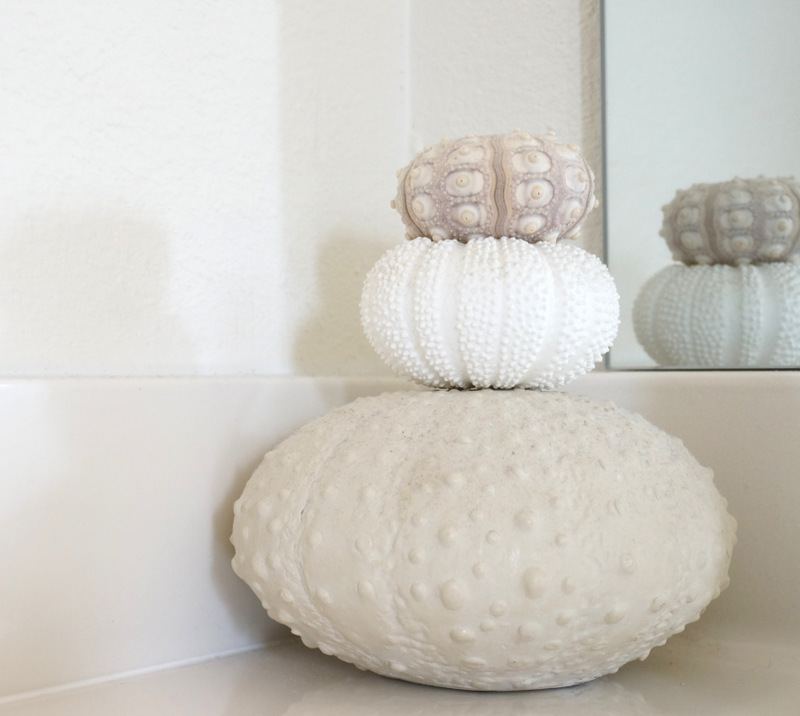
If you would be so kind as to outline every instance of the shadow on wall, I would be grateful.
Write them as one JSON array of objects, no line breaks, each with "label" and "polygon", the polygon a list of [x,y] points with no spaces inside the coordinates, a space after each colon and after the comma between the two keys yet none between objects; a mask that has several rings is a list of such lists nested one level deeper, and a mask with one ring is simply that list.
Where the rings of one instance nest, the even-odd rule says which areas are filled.
[{"label": "shadow on wall", "polygon": [[583,148],[584,156],[594,172],[596,181],[595,194],[600,201],[598,208],[589,214],[585,222],[579,243],[581,247],[605,260],[604,215],[605,210],[602,133],[603,100],[602,91],[602,63],[600,3],[596,0],[580,0],[581,124]]},{"label": "shadow on wall", "polygon": [[134,211],[124,206],[102,205],[81,211],[45,210],[22,216],[0,247],[0,333],[4,347],[0,372],[12,375],[72,375],[151,374],[188,361],[194,355],[192,341],[168,305],[168,287],[172,270],[169,242],[164,230],[156,224],[139,218]]},{"label": "shadow on wall", "polygon": [[395,171],[407,161],[405,154],[407,134],[404,58],[403,3],[370,3],[360,1],[320,4],[310,13],[307,3],[282,3],[280,9],[280,86],[278,96],[280,111],[280,208],[284,229],[280,240],[285,247],[284,291],[286,308],[281,317],[289,329],[287,350],[291,350],[291,372],[304,375],[389,375],[388,371],[369,345],[361,330],[358,304],[365,274],[381,254],[404,237],[402,223],[388,204],[397,191]]},{"label": "shadow on wall", "polygon": [[353,238],[344,232],[336,232],[317,249],[316,284],[318,290],[315,310],[297,332],[294,345],[294,361],[300,372],[308,375],[325,374],[331,366],[336,367],[339,374],[388,374],[388,370],[369,344],[361,328],[359,305],[363,283],[366,273],[384,252],[384,248],[374,240]]}]

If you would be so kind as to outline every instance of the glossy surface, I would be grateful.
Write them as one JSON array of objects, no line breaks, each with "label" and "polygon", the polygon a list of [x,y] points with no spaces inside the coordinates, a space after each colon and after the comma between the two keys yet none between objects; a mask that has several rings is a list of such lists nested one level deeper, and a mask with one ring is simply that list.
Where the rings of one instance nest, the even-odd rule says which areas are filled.
[{"label": "glossy surface", "polygon": [[267,649],[148,675],[0,706],[1,716],[142,716],[163,713],[190,714],[194,716],[356,716],[427,716],[434,713],[440,716],[519,716],[523,714],[644,716],[674,714],[701,714],[705,716],[796,715],[800,701],[800,652],[756,644],[694,641],[690,631],[672,639],[665,646],[655,650],[647,661],[629,664],[617,673],[580,686],[546,691],[506,693],[477,693],[432,688],[379,677],[305,648],[294,640]]}]

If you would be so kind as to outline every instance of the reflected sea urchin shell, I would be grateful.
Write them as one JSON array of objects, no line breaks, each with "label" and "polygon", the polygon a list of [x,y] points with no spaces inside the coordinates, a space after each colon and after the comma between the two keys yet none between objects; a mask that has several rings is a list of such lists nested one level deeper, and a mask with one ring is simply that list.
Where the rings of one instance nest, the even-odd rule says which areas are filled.
[{"label": "reflected sea urchin shell", "polygon": [[800,265],[793,262],[776,262],[758,265],[731,266],[720,264],[709,266],[690,266],[675,264],[664,268],[649,279],[642,288],[634,304],[633,314],[636,336],[642,346],[659,365],[707,368],[791,367],[800,364]]},{"label": "reflected sea urchin shell", "polygon": [[422,236],[389,250],[367,274],[361,300],[361,319],[366,336],[381,358],[397,373],[436,388],[554,388],[590,370],[611,345],[618,327],[619,301],[614,282],[604,264],[592,254],[570,244],[529,243],[516,238],[482,238],[463,243],[452,241],[434,242]]},{"label": "reflected sea urchin shell", "polygon": [[662,208],[664,216],[661,234],[665,239],[675,259],[687,264],[712,264],[721,263],[733,265],[754,264],[785,260],[794,256],[800,246],[800,186],[793,178],[773,179],[760,177],[756,179],[738,179],[716,184],[695,184],[687,190],[678,191],[674,199]]},{"label": "reflected sea urchin shell", "polygon": [[593,173],[575,145],[563,144],[551,133],[540,137],[516,131],[508,135],[468,136],[455,140],[445,139],[416,156],[408,166],[399,172],[398,193],[394,203],[408,229],[408,239],[423,235],[433,240],[456,239],[463,241],[485,236],[522,238],[527,241],[554,241],[577,236],[583,221],[595,204]]}]

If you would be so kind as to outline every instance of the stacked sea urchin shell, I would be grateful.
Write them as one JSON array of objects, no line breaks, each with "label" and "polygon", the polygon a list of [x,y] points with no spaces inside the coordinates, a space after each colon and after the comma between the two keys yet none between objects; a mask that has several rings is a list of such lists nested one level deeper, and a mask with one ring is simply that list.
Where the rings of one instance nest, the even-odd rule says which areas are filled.
[{"label": "stacked sea urchin shell", "polygon": [[[726,584],[735,527],[707,469],[700,466],[678,440],[616,407],[556,391],[483,389],[399,391],[356,400],[303,427],[267,454],[235,505],[233,565],[275,619],[289,626],[307,645],[383,675],[433,685],[476,690],[516,690],[564,686],[596,678],[640,657],[695,619]],[[377,349],[396,371],[436,387],[550,387],[586,370],[614,336],[619,301],[610,276],[598,259],[566,243],[532,242],[526,237],[469,236],[438,241],[419,236],[386,254],[367,277],[361,304],[364,327]],[[539,207],[545,232],[574,232],[579,217],[563,210],[577,192],[567,178],[573,165],[592,176],[573,148],[566,165],[553,137],[536,138],[515,134],[446,144],[422,156],[467,156],[458,147],[470,146],[475,193],[459,197],[458,209],[497,221],[498,192],[483,189],[513,185],[498,179],[502,167],[515,166],[515,152],[547,149],[547,159],[528,160],[552,184],[553,207]],[[424,186],[438,227],[453,211],[448,171],[433,168]],[[581,201],[592,202],[590,187],[581,186]],[[524,175],[513,181],[527,186],[535,179]],[[401,177],[401,199],[409,172]]]},{"label": "stacked sea urchin shell", "polygon": [[399,173],[398,197],[391,203],[399,211],[408,231],[407,238],[425,236],[433,240],[456,239],[462,241],[487,236],[511,236],[533,242],[543,240],[554,242],[562,238],[576,238],[583,221],[596,204],[593,173],[575,145],[558,142],[553,131],[541,137],[515,130],[512,134],[476,137],[471,135],[453,141],[445,138],[435,146],[429,146]]},{"label": "stacked sea urchin shell", "polygon": [[618,328],[619,311],[617,291],[607,269],[594,255],[560,240],[576,236],[583,220],[595,205],[593,174],[575,145],[559,143],[552,132],[540,137],[517,131],[507,135],[442,140],[437,146],[427,148],[399,173],[398,195],[393,202],[409,231],[410,242],[387,253],[367,276],[361,302],[362,326],[371,345],[396,373],[433,387],[479,388],[556,387],[591,369],[609,348]]},{"label": "stacked sea urchin shell", "polygon": [[800,186],[793,178],[736,179],[718,184],[698,184],[677,193],[673,201],[663,207],[664,219],[661,233],[678,262],[659,271],[642,288],[634,305],[634,327],[639,342],[656,362],[666,366],[736,368],[797,366],[800,362],[800,264],[796,263],[800,246]]}]

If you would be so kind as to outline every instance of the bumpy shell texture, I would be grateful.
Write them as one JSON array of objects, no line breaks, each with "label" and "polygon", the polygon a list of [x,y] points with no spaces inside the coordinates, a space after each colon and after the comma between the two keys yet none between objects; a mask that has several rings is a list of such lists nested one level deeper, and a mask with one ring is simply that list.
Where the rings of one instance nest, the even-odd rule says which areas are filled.
[{"label": "bumpy shell texture", "polygon": [[658,272],[645,283],[635,301],[633,314],[636,336],[643,348],[659,365],[704,368],[795,367],[800,365],[800,264],[778,262],[759,265],[730,266],[726,265],[700,266],[671,265]]},{"label": "bumpy shell texture", "polygon": [[619,297],[607,268],[593,255],[570,244],[529,243],[513,238],[482,238],[463,243],[453,241],[435,242],[421,237],[402,244],[387,252],[367,274],[361,300],[361,319],[366,336],[381,358],[398,374],[436,388],[554,388],[592,369],[615,339],[619,321]]},{"label": "bumpy shell texture", "polygon": [[787,260],[794,257],[800,245],[800,186],[793,178],[773,179],[761,177],[755,179],[738,179],[716,184],[697,184],[686,190],[678,191],[673,201],[663,207],[664,219],[661,233],[672,252],[674,258],[687,264],[709,264],[720,263],[737,265]]},{"label": "bumpy shell texture", "polygon": [[583,221],[595,204],[593,173],[575,145],[558,142],[552,132],[540,137],[516,131],[508,135],[468,136],[456,140],[442,139],[439,144],[427,148],[399,173],[398,194],[393,203],[407,227],[407,238],[424,236],[434,240],[453,239],[464,241],[483,236],[509,236],[531,241],[554,241],[577,236]]},{"label": "bumpy shell texture", "polygon": [[307,645],[383,675],[432,685],[475,690],[515,690],[568,686],[617,670],[693,622],[726,585],[735,527],[708,469],[700,466],[682,444],[637,416],[584,398],[555,392],[485,391],[408,391],[357,400],[304,427],[266,455],[235,506],[233,569],[249,584],[273,618],[289,626]]}]

